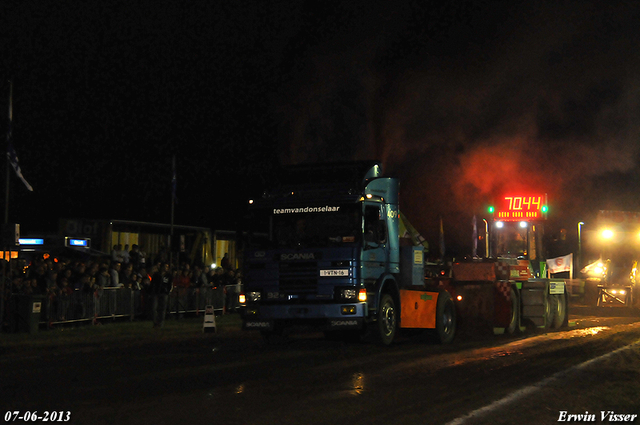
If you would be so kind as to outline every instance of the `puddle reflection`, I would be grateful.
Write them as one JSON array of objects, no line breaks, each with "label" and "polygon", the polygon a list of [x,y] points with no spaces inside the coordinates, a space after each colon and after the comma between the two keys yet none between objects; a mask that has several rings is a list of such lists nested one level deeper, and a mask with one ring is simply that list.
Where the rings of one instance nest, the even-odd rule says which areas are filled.
[{"label": "puddle reflection", "polygon": [[365,387],[365,375],[361,373],[356,373],[352,375],[351,388],[351,389],[350,393],[354,395],[360,395],[364,393]]}]

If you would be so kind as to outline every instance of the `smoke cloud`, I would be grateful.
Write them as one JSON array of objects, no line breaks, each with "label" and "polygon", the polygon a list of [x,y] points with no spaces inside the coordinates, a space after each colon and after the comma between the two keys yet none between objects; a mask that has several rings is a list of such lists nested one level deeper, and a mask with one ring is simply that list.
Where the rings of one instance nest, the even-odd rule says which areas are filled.
[{"label": "smoke cloud", "polygon": [[524,190],[548,193],[552,216],[569,222],[581,220],[598,209],[640,210],[638,167],[640,143],[638,70],[640,49],[637,25],[640,10],[631,3],[574,2],[497,5],[444,7],[436,13],[426,13],[415,5],[382,19],[379,8],[357,17],[338,31],[339,44],[334,37],[306,53],[304,71],[286,87],[285,96],[278,99],[282,135],[286,148],[283,161],[292,163],[357,159],[382,159],[387,172],[402,178],[403,208],[412,222],[433,240],[439,215],[462,246],[470,239],[471,215],[484,215],[484,207],[506,191]]}]

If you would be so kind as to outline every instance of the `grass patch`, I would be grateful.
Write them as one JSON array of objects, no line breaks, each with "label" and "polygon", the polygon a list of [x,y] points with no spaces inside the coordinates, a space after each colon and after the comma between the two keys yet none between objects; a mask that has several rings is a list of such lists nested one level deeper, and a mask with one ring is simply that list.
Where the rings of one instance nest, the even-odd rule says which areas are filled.
[{"label": "grass patch", "polygon": [[[36,333],[32,334],[24,333],[0,333],[0,352],[4,353],[19,352],[59,347],[76,348],[126,343],[131,344],[140,344],[170,340],[177,340],[197,337],[203,334],[203,315],[196,317],[188,317],[178,320],[168,317],[163,327],[158,329],[154,328],[152,322],[148,320],[137,320],[133,321],[119,320],[102,320],[99,325],[84,323],[73,325],[60,325],[50,329],[41,329]],[[241,325],[241,318],[236,314],[216,316],[216,326],[218,334],[240,331]]]}]

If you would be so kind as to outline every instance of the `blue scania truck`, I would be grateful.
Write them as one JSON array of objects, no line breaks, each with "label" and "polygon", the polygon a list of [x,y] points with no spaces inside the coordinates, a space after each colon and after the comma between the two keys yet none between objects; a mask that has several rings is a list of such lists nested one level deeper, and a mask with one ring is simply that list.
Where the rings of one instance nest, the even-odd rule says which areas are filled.
[{"label": "blue scania truck", "polygon": [[383,176],[380,162],[368,161],[287,167],[276,184],[265,192],[261,198],[250,201],[251,222],[267,236],[253,239],[245,251],[243,325],[245,330],[259,330],[266,337],[280,334],[289,328],[299,326],[312,327],[333,334],[361,335],[366,331],[385,345],[392,344],[400,328],[429,329],[442,344],[453,341],[456,329],[455,305],[448,291],[438,286],[437,281],[425,279],[424,264],[424,247],[400,214],[398,205],[399,183],[397,179]]}]

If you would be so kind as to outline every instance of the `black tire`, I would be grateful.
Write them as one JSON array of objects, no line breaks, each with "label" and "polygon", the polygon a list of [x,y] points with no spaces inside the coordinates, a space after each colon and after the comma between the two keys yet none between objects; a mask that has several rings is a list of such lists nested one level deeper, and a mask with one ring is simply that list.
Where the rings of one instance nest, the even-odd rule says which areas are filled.
[{"label": "black tire", "polygon": [[379,341],[384,345],[390,345],[395,338],[398,326],[398,312],[394,298],[389,293],[384,293],[381,298],[377,315],[377,328]]},{"label": "black tire", "polygon": [[567,313],[566,298],[565,294],[560,295],[549,295],[551,307],[550,308],[552,311],[553,316],[550,324],[551,328],[556,329],[561,328],[565,322],[567,318]]},{"label": "black tire", "polygon": [[511,317],[510,322],[508,326],[504,331],[508,334],[516,334],[519,330],[520,305],[520,301],[513,287],[510,289],[511,311]]},{"label": "black tire", "polygon": [[452,342],[455,336],[456,328],[456,314],[455,305],[449,293],[445,291],[440,291],[437,302],[436,311],[436,324],[435,335],[439,343],[443,344],[447,344]]},{"label": "black tire", "polygon": [[547,293],[545,305],[545,324],[544,329],[550,329],[552,324],[554,320],[555,311],[557,308],[555,304],[555,298]]}]

